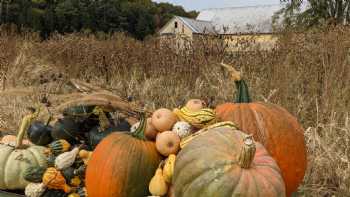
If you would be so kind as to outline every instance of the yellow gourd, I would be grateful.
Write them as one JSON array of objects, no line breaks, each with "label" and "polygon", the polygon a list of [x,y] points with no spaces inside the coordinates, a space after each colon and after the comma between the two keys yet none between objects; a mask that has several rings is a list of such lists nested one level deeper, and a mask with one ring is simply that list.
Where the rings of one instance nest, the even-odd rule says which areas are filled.
[{"label": "yellow gourd", "polygon": [[72,193],[67,196],[69,197],[80,197],[80,195],[76,193]]},{"label": "yellow gourd", "polygon": [[89,160],[90,160],[92,153],[92,151],[80,150],[79,155],[79,156],[83,161],[85,165],[87,165]]},{"label": "yellow gourd", "polygon": [[176,155],[174,154],[170,154],[168,158],[165,163],[163,170],[163,176],[165,180],[167,183],[171,183],[171,181],[173,174],[175,165]]},{"label": "yellow gourd", "polygon": [[149,189],[150,193],[154,196],[162,196],[166,194],[168,190],[168,187],[166,182],[163,176],[163,170],[159,167],[156,171],[155,175],[154,176],[151,180],[149,185]]},{"label": "yellow gourd", "polygon": [[193,126],[193,127],[201,129],[213,124],[217,122],[217,121],[214,109],[205,108],[198,111],[192,111],[186,107],[184,107],[180,109],[176,108],[173,111],[180,120],[183,121],[187,122]]},{"label": "yellow gourd", "polygon": [[79,177],[77,176],[75,176],[72,180],[71,178],[70,184],[71,186],[78,187],[81,183],[81,181]]},{"label": "yellow gourd", "polygon": [[43,183],[50,189],[55,189],[62,190],[66,193],[70,193],[72,190],[72,189],[68,184],[67,186],[66,181],[61,172],[56,169],[51,167],[47,169],[43,176]]}]

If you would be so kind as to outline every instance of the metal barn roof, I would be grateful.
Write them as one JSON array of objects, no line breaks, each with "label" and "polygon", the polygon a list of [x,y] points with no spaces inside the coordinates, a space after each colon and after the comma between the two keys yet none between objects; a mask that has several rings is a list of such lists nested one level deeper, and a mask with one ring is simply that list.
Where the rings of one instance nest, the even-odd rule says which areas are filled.
[{"label": "metal barn roof", "polygon": [[223,34],[255,33],[272,33],[272,17],[275,12],[279,11],[282,7],[281,5],[264,5],[260,6],[238,7],[208,9],[201,11],[196,20],[207,21],[212,23],[218,33]]},{"label": "metal barn roof", "polygon": [[213,24],[209,21],[197,20],[184,17],[176,16],[178,18],[182,21],[190,28],[191,28],[194,33],[215,33],[215,30]]}]

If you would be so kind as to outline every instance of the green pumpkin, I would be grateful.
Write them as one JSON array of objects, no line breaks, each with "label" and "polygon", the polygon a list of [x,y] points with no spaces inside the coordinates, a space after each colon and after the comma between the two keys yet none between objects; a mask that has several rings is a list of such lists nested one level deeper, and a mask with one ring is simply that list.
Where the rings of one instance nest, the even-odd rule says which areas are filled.
[{"label": "green pumpkin", "polygon": [[172,181],[176,197],[209,197],[218,196],[223,197],[230,196],[279,197],[286,197],[285,185],[279,168],[276,162],[268,153],[262,144],[254,141],[253,137],[245,134],[241,131],[232,128],[218,127],[216,128],[208,129],[195,137],[180,151],[176,158]]},{"label": "green pumpkin", "polygon": [[111,126],[105,129],[104,128],[100,126],[104,124],[103,123],[89,131],[89,132],[87,135],[88,143],[92,149],[93,150],[99,143],[101,141],[110,134],[114,132],[122,132],[129,131],[131,126],[130,125],[126,120],[121,120],[118,125],[114,126],[114,124],[112,127],[108,120],[106,118],[106,122],[105,124]]},{"label": "green pumpkin", "polygon": [[63,139],[67,141],[72,144],[76,144],[80,141],[79,140],[83,139],[84,133],[85,132],[81,131],[81,122],[78,121],[73,118],[66,117],[62,119],[58,119],[57,121],[54,125],[51,133],[52,137],[56,140]]},{"label": "green pumpkin", "polygon": [[38,121],[34,121],[30,126],[27,133],[28,137],[28,138],[33,144],[43,146],[47,145],[53,141],[53,139],[51,136],[52,127],[50,125],[46,125],[43,123]]},{"label": "green pumpkin", "polygon": [[33,113],[24,117],[19,130],[15,147],[8,145],[0,144],[0,190],[4,190],[11,189],[9,190],[19,189],[24,189],[29,183],[22,175],[27,168],[40,166],[46,168],[47,164],[45,152],[46,148],[41,146],[26,146],[22,144],[23,138],[32,121],[36,118],[37,114]]},{"label": "green pumpkin", "polygon": [[87,137],[88,141],[88,143],[93,151],[95,148],[99,143],[101,141],[106,137],[113,132],[116,132],[115,128],[109,128],[103,131],[100,131],[100,127],[95,127],[89,132]]},{"label": "green pumpkin", "polygon": [[23,173],[23,176],[26,181],[36,183],[41,183],[42,181],[42,177],[46,170],[46,168],[45,167],[35,166],[30,166],[32,167],[28,167]]}]

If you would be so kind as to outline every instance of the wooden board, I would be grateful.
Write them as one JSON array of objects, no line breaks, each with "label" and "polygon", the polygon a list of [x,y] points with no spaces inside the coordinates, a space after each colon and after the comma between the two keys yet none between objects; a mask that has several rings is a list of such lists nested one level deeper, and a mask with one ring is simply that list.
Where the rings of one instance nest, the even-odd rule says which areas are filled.
[{"label": "wooden board", "polygon": [[23,195],[12,193],[7,192],[3,191],[0,190],[0,197],[26,197]]}]

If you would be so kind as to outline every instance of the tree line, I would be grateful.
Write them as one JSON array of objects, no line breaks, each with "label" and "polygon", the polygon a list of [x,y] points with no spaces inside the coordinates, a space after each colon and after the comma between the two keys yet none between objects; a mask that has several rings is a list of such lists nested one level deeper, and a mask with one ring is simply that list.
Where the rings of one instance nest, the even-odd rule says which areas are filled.
[{"label": "tree line", "polygon": [[142,40],[148,35],[153,34],[169,21],[175,15],[194,18],[199,14],[195,11],[187,12],[181,6],[177,6],[167,3],[156,3],[149,0],[0,0],[0,24],[15,24],[18,30],[21,31],[28,28],[40,33],[42,38],[47,38],[52,32],[64,33],[68,33],[84,31],[93,33],[102,32],[106,33],[121,32],[125,32],[138,39]]}]

